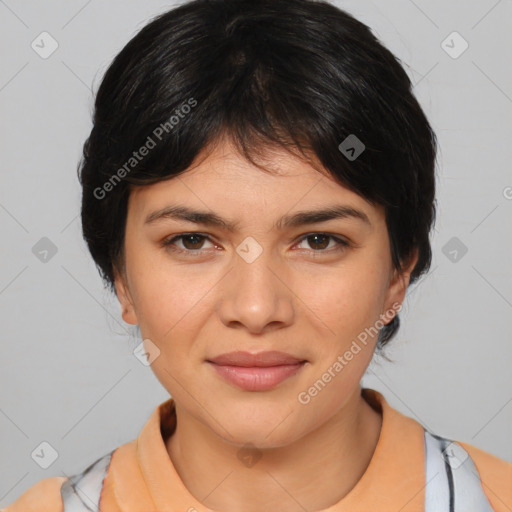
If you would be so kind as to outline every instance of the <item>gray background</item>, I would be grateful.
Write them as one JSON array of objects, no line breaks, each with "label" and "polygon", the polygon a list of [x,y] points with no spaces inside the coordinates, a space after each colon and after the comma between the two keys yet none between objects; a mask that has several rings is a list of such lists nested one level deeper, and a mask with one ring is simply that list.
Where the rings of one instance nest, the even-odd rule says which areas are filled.
[{"label": "gray background", "polygon": [[[1,144],[0,224],[1,228],[0,303],[2,334],[0,365],[0,506],[5,506],[40,479],[77,472],[108,451],[136,437],[155,407],[169,397],[148,368],[131,354],[137,343],[137,332],[122,321],[117,299],[106,292],[81,237],[79,220],[80,190],[75,171],[82,145],[91,128],[92,94],[111,60],[148,19],[173,5],[162,1],[27,1],[0,0],[0,36],[2,59],[0,82]],[[510,1],[393,0],[336,2],[371,27],[379,38],[406,64],[417,95],[439,137],[438,219],[433,237],[433,272],[416,288],[410,288],[402,314],[403,327],[388,352],[396,363],[374,360],[362,384],[382,392],[391,405],[441,435],[470,443],[512,462],[512,327],[510,322],[512,303],[512,233],[511,68],[505,63],[510,59],[512,6]],[[42,31],[48,31],[60,46],[48,59],[42,59],[30,46]],[[55,463],[43,470],[30,456],[44,440],[59,452]],[[470,44],[468,50],[453,59],[440,44],[455,30]],[[51,240],[58,252],[42,263],[31,250],[43,236]],[[453,54],[462,48],[460,40],[447,40]],[[469,250],[463,256],[461,243]]]}]

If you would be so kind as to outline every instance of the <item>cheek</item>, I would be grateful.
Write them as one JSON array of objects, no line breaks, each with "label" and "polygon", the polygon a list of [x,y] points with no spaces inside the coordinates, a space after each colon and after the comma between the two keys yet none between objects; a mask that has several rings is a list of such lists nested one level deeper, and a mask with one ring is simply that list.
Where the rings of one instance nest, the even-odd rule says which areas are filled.
[{"label": "cheek", "polygon": [[140,254],[132,259],[133,268],[131,287],[134,291],[133,296],[140,329],[142,335],[151,339],[163,349],[171,339],[183,339],[190,336],[194,333],[194,325],[199,323],[208,306],[208,292],[214,285],[216,280],[210,278],[198,269],[194,272],[182,270],[178,267],[169,268],[165,261],[152,260],[149,256]]},{"label": "cheek", "polygon": [[385,282],[383,274],[374,264],[374,270],[369,270],[370,266],[351,265],[326,276],[318,276],[309,283],[301,287],[297,294],[305,305],[305,311],[310,311],[309,315],[316,319],[316,323],[322,326],[322,331],[328,333],[328,338],[335,340],[336,345],[348,343],[368,326],[374,323],[382,312],[383,294]]}]

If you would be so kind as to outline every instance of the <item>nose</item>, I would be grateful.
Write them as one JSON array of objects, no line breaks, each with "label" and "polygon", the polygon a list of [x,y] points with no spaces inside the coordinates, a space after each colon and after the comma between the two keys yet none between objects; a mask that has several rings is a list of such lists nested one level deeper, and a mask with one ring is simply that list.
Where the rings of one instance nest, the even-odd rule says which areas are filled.
[{"label": "nose", "polygon": [[245,329],[252,334],[258,334],[279,329],[289,325],[293,322],[295,314],[293,290],[291,290],[286,270],[277,261],[273,261],[268,251],[264,251],[257,259],[251,262],[247,262],[237,254],[234,257],[233,267],[224,280],[220,292],[216,310],[222,322],[227,326],[233,328]]}]

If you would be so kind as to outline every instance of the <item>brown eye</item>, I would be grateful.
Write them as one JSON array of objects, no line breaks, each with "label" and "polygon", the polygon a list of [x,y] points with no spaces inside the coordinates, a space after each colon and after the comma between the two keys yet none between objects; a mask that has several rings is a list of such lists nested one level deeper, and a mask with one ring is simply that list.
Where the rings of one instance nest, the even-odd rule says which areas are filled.
[{"label": "brown eye", "polygon": [[161,244],[168,249],[180,253],[187,253],[191,255],[200,254],[200,252],[204,247],[204,243],[208,240],[208,236],[197,233],[189,233],[187,234],[183,234],[163,240]]},{"label": "brown eye", "polygon": [[307,237],[308,242],[311,248],[316,249],[325,249],[329,244],[329,239],[332,238],[327,235],[319,234],[315,234]]},{"label": "brown eye", "polygon": [[196,250],[201,249],[204,242],[205,237],[200,235],[194,234],[190,234],[192,235],[185,235],[181,237],[183,245],[186,249],[192,250]]},{"label": "brown eye", "polygon": [[[315,252],[321,253],[322,252],[329,252],[338,250],[342,250],[350,245],[349,243],[335,236],[324,233],[315,233],[304,236],[301,240],[299,245],[306,242],[309,247],[302,247],[308,250],[308,248]],[[331,246],[331,242],[334,242]]]}]

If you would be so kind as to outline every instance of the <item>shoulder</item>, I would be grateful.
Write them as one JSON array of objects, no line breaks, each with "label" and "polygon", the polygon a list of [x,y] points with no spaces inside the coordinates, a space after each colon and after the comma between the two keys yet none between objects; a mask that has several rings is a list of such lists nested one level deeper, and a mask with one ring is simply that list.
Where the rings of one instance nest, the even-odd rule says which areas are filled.
[{"label": "shoulder", "polygon": [[99,504],[100,497],[104,479],[108,471],[112,455],[115,449],[96,460],[81,472],[69,477],[52,477],[39,481],[23,493],[16,501],[0,512],[63,512],[66,504],[66,510],[69,506],[73,510],[90,510],[85,500]]},{"label": "shoulder", "polygon": [[60,492],[61,486],[67,477],[50,477],[37,482],[28,489],[13,503],[6,508],[1,510],[0,512],[62,512],[63,508],[63,504]]},{"label": "shoulder", "polygon": [[512,463],[506,461],[483,450],[464,442],[457,441],[467,452],[472,459],[478,471],[482,484],[483,489],[494,509],[498,512],[512,510]]}]

